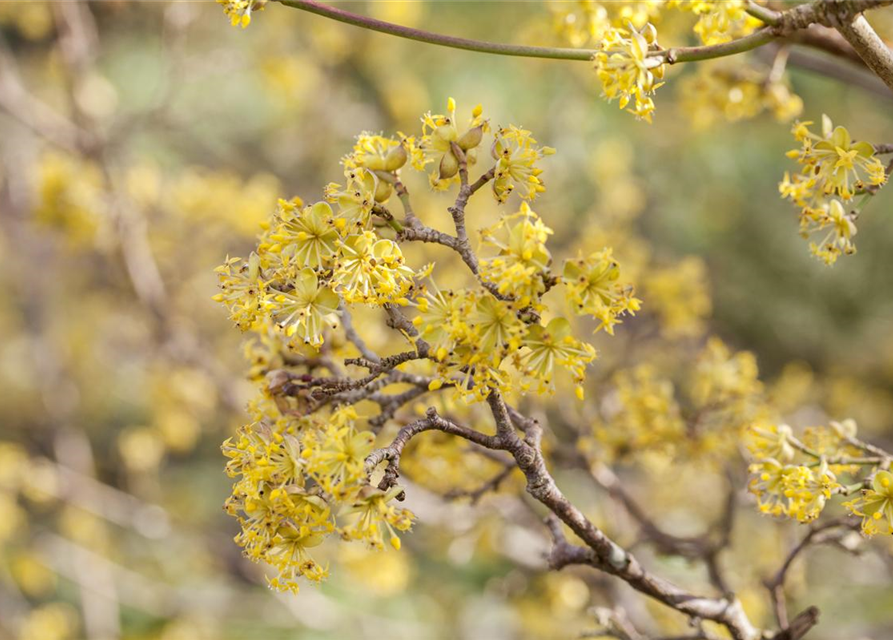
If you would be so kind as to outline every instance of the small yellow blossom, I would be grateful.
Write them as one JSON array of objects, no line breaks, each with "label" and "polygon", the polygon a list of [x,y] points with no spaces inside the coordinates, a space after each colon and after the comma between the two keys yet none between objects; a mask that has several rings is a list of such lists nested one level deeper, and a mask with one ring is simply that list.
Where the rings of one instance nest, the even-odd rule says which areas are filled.
[{"label": "small yellow blossom", "polygon": [[641,301],[633,296],[634,290],[632,285],[620,282],[620,264],[613,258],[611,249],[604,249],[589,256],[566,261],[563,270],[563,280],[570,301],[573,305],[576,313],[582,315],[586,314],[594,316],[600,323],[596,330],[604,329],[608,334],[613,335],[613,326],[621,322],[619,317],[626,313],[633,315],[641,307]]},{"label": "small yellow blossom", "polygon": [[394,487],[386,492],[366,485],[360,492],[352,506],[345,510],[343,516],[354,516],[354,523],[342,529],[342,535],[349,540],[363,540],[370,548],[382,549],[385,529],[389,537],[389,542],[395,550],[400,550],[401,542],[397,532],[406,532],[412,527],[413,514],[408,510],[395,507],[391,502],[404,490],[399,487]]},{"label": "small yellow blossom", "polygon": [[491,148],[491,154],[496,161],[492,186],[494,196],[499,203],[504,203],[513,191],[518,188],[521,198],[530,201],[546,189],[539,177],[543,171],[536,164],[541,158],[554,154],[555,150],[550,147],[537,147],[537,142],[528,131],[510,124],[507,128],[501,128],[496,132],[494,142]]},{"label": "small yellow blossom", "polygon": [[260,257],[254,252],[246,264],[239,258],[227,258],[226,262],[214,270],[218,274],[219,286],[222,292],[214,296],[214,300],[224,304],[230,309],[230,319],[243,331],[249,329],[259,318],[264,311],[269,308],[265,283],[260,279]]},{"label": "small yellow blossom", "polygon": [[841,487],[824,461],[816,469],[800,465],[783,465],[776,460],[770,458],[751,465],[750,472],[754,475],[749,486],[750,491],[757,496],[760,510],[764,513],[776,516],[786,516],[804,523],[815,520],[824,507],[828,498]]},{"label": "small yellow blossom", "polygon": [[342,241],[340,247],[340,255],[336,263],[333,278],[337,291],[346,301],[382,304],[394,302],[404,299],[413,286],[413,271],[406,265],[400,248],[394,241],[387,239],[378,239],[373,232],[368,231],[349,236]]},{"label": "small yellow blossom", "polygon": [[232,26],[240,26],[244,28],[250,24],[252,12],[263,10],[267,0],[217,0],[218,4],[222,5],[225,13],[230,19]]},{"label": "small yellow blossom", "polygon": [[422,117],[422,136],[417,145],[422,155],[413,156],[413,165],[421,171],[428,163],[433,163],[436,169],[428,175],[432,187],[438,190],[445,190],[459,180],[460,161],[454,152],[452,145],[456,144],[464,155],[468,165],[472,165],[477,161],[476,148],[480,145],[484,133],[489,130],[489,123],[482,117],[483,109],[479,104],[472,111],[471,118],[461,131],[457,121],[455,100],[448,98],[447,114],[433,114],[429,112]]},{"label": "small yellow blossom", "polygon": [[822,136],[813,133],[808,129],[809,122],[797,122],[791,132],[802,148],[792,150],[787,154],[803,167],[800,174],[786,174],[778,187],[782,197],[790,200],[801,208],[800,221],[801,235],[805,238],[816,232],[827,231],[821,242],[810,242],[811,253],[829,265],[834,264],[839,256],[853,254],[856,250],[852,240],[857,231],[855,224],[858,207],[848,210],[846,203],[854,198],[857,193],[883,185],[887,179],[884,166],[876,155],[872,145],[863,141],[853,141],[848,130],[840,126],[834,127],[828,116],[823,116]]},{"label": "small yellow blossom", "polygon": [[583,393],[583,386],[586,365],[596,357],[595,349],[591,345],[582,342],[573,337],[570,324],[566,319],[558,317],[552,320],[544,327],[538,324],[530,326],[527,334],[524,339],[523,344],[527,351],[522,361],[525,372],[537,381],[537,389],[539,393],[554,390],[554,370],[557,365],[565,368],[571,373],[579,396]]},{"label": "small yellow blossom", "polygon": [[619,99],[620,109],[626,109],[629,105],[629,111],[641,119],[651,122],[654,105],[651,95],[663,84],[659,81],[664,75],[665,61],[662,57],[649,55],[650,48],[657,45],[657,31],[650,23],[638,30],[630,25],[626,28],[612,28],[607,31],[594,58],[596,73],[602,84],[605,98],[610,101]]},{"label": "small yellow blossom", "polygon": [[324,330],[327,325],[332,325],[337,321],[339,301],[338,295],[330,288],[319,280],[318,276],[309,266],[299,271],[292,284],[292,290],[288,292],[280,291],[272,295],[273,314],[279,324],[286,328],[286,335],[295,337],[305,344],[318,348],[324,342]]},{"label": "small yellow blossom", "polygon": [[863,489],[860,497],[844,504],[852,514],[862,517],[862,531],[869,536],[879,533],[893,533],[893,472],[881,470],[875,474],[871,484],[871,488]]},{"label": "small yellow blossom", "polygon": [[481,277],[495,286],[501,294],[513,297],[521,307],[528,306],[538,298],[546,289],[544,279],[551,261],[551,256],[544,243],[553,231],[545,226],[537,214],[524,202],[517,213],[502,217],[496,226],[481,231],[482,239],[485,244],[499,249],[499,255],[480,261]]}]

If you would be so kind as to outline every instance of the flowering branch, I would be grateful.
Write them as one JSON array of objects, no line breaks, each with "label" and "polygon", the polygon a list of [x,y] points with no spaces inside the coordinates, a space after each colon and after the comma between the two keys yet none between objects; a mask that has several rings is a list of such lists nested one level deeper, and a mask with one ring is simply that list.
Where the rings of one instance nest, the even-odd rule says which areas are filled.
[{"label": "flowering branch", "polygon": [[[651,52],[652,57],[665,58],[668,63],[701,61],[734,55],[755,49],[777,39],[786,39],[814,24],[850,26],[851,35],[844,34],[857,50],[873,51],[870,61],[860,52],[867,65],[877,73],[893,73],[893,67],[882,54],[877,35],[871,36],[869,25],[857,16],[865,10],[890,4],[893,0],[849,0],[845,2],[814,1],[780,13],[750,1],[747,12],[766,23],[766,27],[746,36],[715,45],[673,48]],[[590,61],[599,50],[504,44],[445,35],[395,24],[332,7],[312,0],[277,0],[283,5],[370,30],[435,45],[490,54],[547,59]],[[821,46],[815,42],[802,40],[803,44]]]},{"label": "flowering branch", "polygon": [[582,49],[545,47],[496,43],[444,35],[395,24],[343,10],[310,0],[278,0],[281,4],[355,26],[403,38],[451,48],[501,55],[538,58],[589,61],[595,52],[591,50]]}]

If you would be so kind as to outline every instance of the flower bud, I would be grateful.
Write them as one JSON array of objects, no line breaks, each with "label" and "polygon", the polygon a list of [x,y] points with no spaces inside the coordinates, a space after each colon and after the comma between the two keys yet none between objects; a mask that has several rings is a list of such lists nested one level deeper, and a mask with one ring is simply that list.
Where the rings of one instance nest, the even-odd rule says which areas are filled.
[{"label": "flower bud", "polygon": [[645,40],[649,45],[657,43],[657,33],[656,29],[653,24],[647,23],[643,28],[640,33],[644,36]]},{"label": "flower bud", "polygon": [[379,203],[387,201],[393,192],[393,186],[389,183],[383,180],[379,180],[376,186],[374,196],[374,200]]},{"label": "flower bud", "polygon": [[449,124],[445,124],[437,127],[434,132],[434,135],[447,142],[452,142],[456,140],[457,134],[456,128]]},{"label": "flower bud", "polygon": [[470,129],[457,140],[458,145],[464,152],[477,146],[481,143],[483,135],[483,125],[479,125],[471,129]]},{"label": "flower bud", "polygon": [[274,395],[282,391],[285,386],[291,381],[290,373],[282,369],[278,369],[269,372],[266,376],[266,381],[267,389]]},{"label": "flower bud", "polygon": [[252,252],[249,257],[248,264],[248,276],[250,280],[256,280],[259,274],[260,268],[260,258],[258,254],[254,252]]},{"label": "flower bud", "polygon": [[459,162],[452,152],[449,152],[444,154],[439,167],[439,178],[442,180],[448,179],[453,177],[458,173],[459,167]]},{"label": "flower bud", "polygon": [[389,152],[384,160],[382,169],[393,172],[401,168],[406,163],[408,156],[405,146],[402,143]]},{"label": "flower bud", "polygon": [[369,155],[362,159],[362,165],[368,169],[374,171],[385,170],[386,163],[386,159],[378,155]]}]

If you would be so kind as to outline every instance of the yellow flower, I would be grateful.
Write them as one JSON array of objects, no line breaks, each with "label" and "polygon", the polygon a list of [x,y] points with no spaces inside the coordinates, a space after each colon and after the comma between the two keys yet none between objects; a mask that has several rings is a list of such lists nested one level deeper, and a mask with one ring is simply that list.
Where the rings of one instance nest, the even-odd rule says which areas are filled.
[{"label": "yellow flower", "polygon": [[465,302],[466,298],[465,291],[454,292],[450,290],[442,291],[432,282],[431,287],[421,296],[416,299],[415,304],[418,314],[413,320],[413,324],[419,328],[421,336],[433,347],[433,355],[439,360],[444,361],[463,332]]},{"label": "yellow flower", "polygon": [[302,455],[307,461],[308,472],[325,490],[341,501],[348,494],[356,490],[365,482],[366,476],[364,467],[365,459],[373,450],[374,436],[371,432],[357,430],[353,420],[344,421],[336,420],[327,424],[322,433],[315,434],[305,439],[306,447]]},{"label": "yellow flower", "polygon": [[309,266],[300,270],[292,284],[294,289],[290,292],[279,292],[272,296],[274,309],[273,314],[279,324],[284,326],[289,337],[295,336],[305,344],[318,348],[324,341],[323,332],[326,324],[336,323],[338,314],[339,297],[332,289],[320,282],[318,276]]},{"label": "yellow flower", "polygon": [[867,535],[874,535],[878,533],[893,533],[893,473],[885,470],[880,470],[875,475],[872,481],[871,488],[862,490],[862,494],[859,498],[843,504],[852,514],[862,517],[862,530]]},{"label": "yellow flower", "polygon": [[263,10],[267,0],[217,0],[218,4],[222,5],[225,13],[230,19],[232,26],[240,26],[244,28],[250,24],[252,12]]},{"label": "yellow flower", "polygon": [[563,280],[570,301],[579,315],[590,314],[600,321],[596,331],[604,328],[608,334],[613,335],[613,326],[621,321],[619,317],[626,312],[632,315],[641,307],[641,301],[633,296],[634,290],[632,285],[619,282],[620,276],[620,264],[613,258],[611,249],[604,249],[589,256],[566,261],[563,270]]},{"label": "yellow flower", "polygon": [[340,255],[335,266],[333,280],[339,294],[348,302],[361,302],[373,304],[381,304],[402,301],[413,287],[413,271],[405,265],[403,256],[399,247],[394,241],[387,239],[377,239],[373,232],[367,231],[362,233],[345,237],[340,246]]},{"label": "yellow flower", "polygon": [[438,190],[444,190],[458,181],[459,160],[453,152],[452,146],[453,142],[462,150],[469,166],[476,162],[476,148],[480,145],[484,133],[489,130],[489,124],[482,116],[483,108],[479,104],[473,109],[471,117],[464,128],[460,130],[456,118],[456,102],[450,97],[447,103],[447,114],[426,113],[422,118],[422,137],[417,144],[421,154],[413,157],[413,166],[420,171],[429,163],[435,164],[435,170],[429,174],[429,180],[432,187]]},{"label": "yellow flower", "polygon": [[794,456],[794,449],[789,440],[792,435],[791,427],[784,424],[778,425],[762,422],[758,422],[750,425],[744,436],[744,443],[749,453],[756,458],[770,458],[783,461],[791,461]]},{"label": "yellow flower", "polygon": [[226,262],[214,270],[218,275],[219,287],[223,293],[215,295],[213,299],[227,306],[230,311],[230,319],[243,331],[249,329],[269,307],[269,303],[265,284],[260,277],[260,259],[257,253],[252,253],[247,263],[243,263],[241,258],[227,258]]},{"label": "yellow flower", "polygon": [[525,326],[518,318],[515,309],[507,303],[496,298],[487,292],[483,292],[477,300],[470,315],[470,319],[480,349],[485,352],[513,351],[519,347],[521,343],[520,336]]},{"label": "yellow flower", "polygon": [[639,118],[651,122],[651,115],[654,110],[654,103],[650,97],[662,84],[659,80],[663,77],[665,65],[662,57],[648,55],[649,49],[652,45],[657,46],[657,35],[655,27],[649,23],[637,31],[631,24],[626,28],[611,28],[605,34],[598,51],[594,57],[596,73],[603,86],[603,93],[607,100],[619,99],[620,108],[625,109],[632,102],[629,110]]},{"label": "yellow flower", "polygon": [[306,527],[297,528],[289,523],[279,528],[270,548],[266,554],[267,561],[279,570],[278,575],[269,581],[270,587],[282,591],[290,591],[297,594],[299,587],[297,579],[300,575],[317,583],[328,576],[328,569],[320,565],[309,555],[308,550],[321,544],[325,538],[323,534],[312,531]]},{"label": "yellow flower", "polygon": [[852,239],[857,233],[855,222],[856,215],[846,211],[843,204],[836,199],[821,203],[818,207],[806,207],[802,210],[800,218],[800,234],[805,238],[814,233],[827,230],[821,242],[810,242],[809,246],[811,253],[828,265],[834,264],[840,255],[852,255],[857,251]]},{"label": "yellow flower", "polygon": [[764,513],[777,516],[783,515],[802,522],[810,522],[816,519],[824,507],[828,498],[841,487],[824,461],[816,468],[792,465],[783,466],[776,460],[770,458],[750,466],[750,470],[753,475],[748,489],[757,496],[760,510]]},{"label": "yellow flower", "polygon": [[491,153],[496,162],[492,190],[497,201],[503,204],[516,188],[520,189],[520,196],[526,200],[534,200],[539,193],[546,191],[539,176],[543,171],[535,165],[541,158],[554,154],[555,150],[550,147],[539,147],[529,131],[510,125],[506,128],[501,128],[496,132],[494,142],[491,148]]},{"label": "yellow flower", "polygon": [[328,202],[337,205],[338,211],[334,224],[342,234],[354,233],[368,225],[372,210],[376,202],[383,202],[387,200],[393,190],[390,184],[381,180],[372,172],[361,167],[357,167],[346,170],[347,183],[345,187],[337,183],[330,183],[325,190],[325,197]]},{"label": "yellow flower", "polygon": [[269,236],[269,240],[274,243],[268,250],[288,257],[299,267],[307,266],[315,268],[328,264],[337,251],[338,232],[334,225],[334,213],[327,202],[318,202],[297,212],[294,204],[280,199],[276,217],[277,222]]},{"label": "yellow flower", "polygon": [[856,233],[855,219],[858,207],[853,211],[847,211],[844,204],[866,188],[882,186],[886,181],[886,172],[872,145],[863,141],[853,141],[848,130],[842,126],[834,127],[828,116],[823,116],[823,129],[821,137],[808,129],[809,122],[796,123],[792,132],[802,148],[789,151],[788,155],[803,166],[802,172],[792,176],[786,173],[779,187],[782,197],[791,200],[801,208],[800,221],[800,235],[806,238],[813,233],[828,229],[822,241],[810,243],[811,253],[829,265],[834,264],[841,254],[850,255],[857,251],[851,239]]},{"label": "yellow flower", "polygon": [[538,393],[554,390],[554,370],[556,365],[562,366],[570,372],[576,385],[578,397],[582,397],[586,365],[596,358],[596,351],[591,345],[577,340],[573,337],[570,324],[565,318],[553,318],[545,327],[539,324],[531,325],[523,341],[523,345],[528,351],[522,358],[522,365],[526,374],[538,380]]},{"label": "yellow flower", "polygon": [[364,132],[358,136],[351,154],[344,159],[345,166],[349,168],[364,167],[372,171],[379,171],[392,173],[397,171],[405,165],[410,156],[414,151],[414,139],[401,136],[398,140]]},{"label": "yellow flower", "polygon": [[383,549],[383,527],[388,532],[390,545],[399,551],[401,544],[397,532],[407,532],[412,526],[413,515],[408,509],[399,509],[389,503],[404,491],[401,487],[394,487],[386,492],[377,489],[367,485],[360,492],[352,506],[345,510],[343,515],[355,516],[355,520],[351,525],[344,527],[342,533],[347,539],[364,541],[371,549]]},{"label": "yellow flower", "polygon": [[543,279],[547,274],[552,257],[545,245],[546,239],[553,233],[530,208],[525,201],[519,211],[509,216],[503,216],[495,226],[481,231],[483,243],[500,249],[498,256],[482,260],[480,266],[482,279],[496,286],[500,294],[512,296],[521,308],[537,301],[539,295],[545,291],[545,283]]},{"label": "yellow flower", "polygon": [[700,17],[694,27],[694,31],[705,45],[719,44],[751,33],[761,22],[749,16],[746,11],[747,7],[745,0],[670,0],[670,6],[677,6],[684,10],[690,11]]}]

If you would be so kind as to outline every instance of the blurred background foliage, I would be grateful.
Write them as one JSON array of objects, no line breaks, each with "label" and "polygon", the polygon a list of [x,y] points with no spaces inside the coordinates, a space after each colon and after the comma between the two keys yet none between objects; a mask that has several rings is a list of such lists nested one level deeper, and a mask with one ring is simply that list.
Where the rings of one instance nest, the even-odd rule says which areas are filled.
[{"label": "blurred background foliage", "polygon": [[[559,153],[545,162],[547,191],[534,207],[554,231],[554,253],[613,243],[617,258],[647,279],[653,265],[687,264],[708,283],[713,303],[683,291],[681,300],[732,348],[753,351],[770,391],[800,427],[853,416],[867,439],[893,441],[893,227],[889,189],[872,201],[861,219],[857,254],[828,269],[810,257],[797,232],[796,212],[776,195],[793,140],[772,117],[694,127],[680,93],[690,68],[673,69],[651,127],[599,99],[600,88],[587,64],[494,57],[400,41],[273,5],[244,30],[231,29],[215,3],[86,3],[1,2],[0,133],[0,427],[0,637],[25,639],[524,638],[574,637],[594,624],[589,606],[619,603],[666,633],[684,633],[685,621],[594,572],[543,572],[544,533],[516,496],[519,482],[476,504],[444,501],[434,490],[414,489],[411,506],[421,519],[402,553],[341,549],[329,559],[340,568],[326,584],[291,597],[265,589],[262,569],[243,560],[232,540],[238,526],[219,508],[230,491],[218,445],[239,426],[249,391],[237,333],[211,299],[216,286],[213,270],[228,255],[247,255],[278,197],[320,198],[324,184],[341,177],[338,162],[360,130],[417,132],[422,112],[442,109],[449,95],[466,109],[480,102],[494,124],[520,124]],[[893,634],[890,543],[883,539],[875,552],[841,563],[840,549],[818,549],[793,570],[792,599],[824,609],[814,638],[885,638]],[[535,2],[370,2],[339,5],[394,22],[488,40],[555,44],[550,10]],[[625,478],[655,518],[681,534],[696,533],[714,519],[723,500],[723,470],[651,460],[625,469]],[[756,620],[769,619],[761,583],[799,534],[795,522],[772,522],[751,510],[740,517],[728,565],[745,605]],[[795,68],[791,82],[806,104],[803,119],[818,120],[825,112],[862,140],[893,141],[889,100]],[[635,320],[619,328],[617,343],[595,342],[605,356],[594,364],[593,378],[607,378],[615,364],[656,363],[672,380],[689,366],[670,346],[639,347]],[[623,544],[635,543],[633,524],[575,471],[555,471],[566,492]],[[648,564],[683,584],[703,584],[702,569],[637,548]],[[417,208],[441,223],[445,199],[416,187]],[[472,224],[493,222],[496,206],[482,198]],[[454,464],[448,457],[428,465],[418,462],[435,479]],[[647,311],[649,286],[639,287]],[[418,263],[439,257],[412,253]],[[700,341],[701,326],[685,339]]]}]

